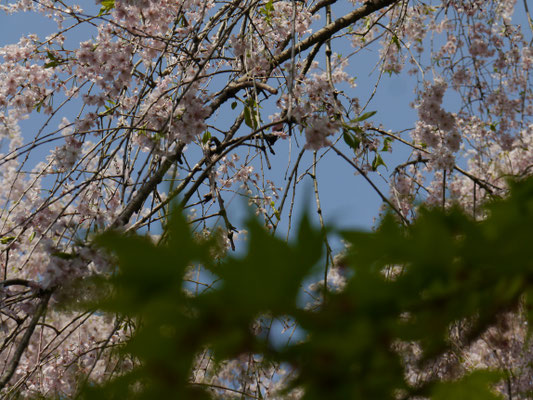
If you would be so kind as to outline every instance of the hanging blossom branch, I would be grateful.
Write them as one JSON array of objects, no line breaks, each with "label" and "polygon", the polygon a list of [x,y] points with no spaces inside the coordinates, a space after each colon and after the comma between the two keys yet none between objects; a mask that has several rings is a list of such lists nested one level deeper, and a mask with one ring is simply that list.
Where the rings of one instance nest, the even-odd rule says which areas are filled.
[{"label": "hanging blossom branch", "polygon": [[[90,298],[99,288],[78,290],[75,282],[112,275],[116,266],[92,244],[94,236],[114,229],[148,234],[157,242],[167,223],[173,200],[186,211],[198,238],[217,236],[221,241],[217,259],[242,245],[242,233],[233,198],[245,199],[272,232],[291,234],[300,185],[311,171],[329,171],[326,165],[339,157],[358,173],[353,178],[375,192],[403,224],[411,224],[420,203],[445,207],[457,203],[478,218],[485,200],[507,194],[506,178],[530,176],[533,163],[532,79],[533,51],[524,30],[513,24],[513,13],[528,12],[526,5],[507,0],[421,2],[402,0],[343,1],[219,0],[120,0],[68,5],[60,1],[8,0],[0,5],[2,16],[29,10],[56,23],[58,28],[45,39],[30,34],[0,48],[0,205],[0,263],[2,267],[0,329],[6,338],[0,350],[4,397],[75,396],[82,376],[98,384],[134,367],[134,363],[110,351],[126,342],[135,330],[135,323],[92,313],[69,314],[57,307],[65,298]],[[247,394],[253,376],[261,376],[265,391],[276,392],[290,377],[291,372],[257,363],[228,360],[218,368],[200,358],[193,374],[196,384],[229,387]],[[386,76],[412,83],[415,117],[407,131],[379,120],[395,110],[376,102]],[[340,281],[338,258],[333,253],[322,277],[325,290],[332,291],[331,280]],[[210,289],[212,282],[202,282],[202,270],[190,271],[189,279]],[[244,383],[225,382],[238,363]],[[272,321],[263,320],[254,330],[274,335]],[[319,218],[327,219],[328,199],[321,193]],[[22,132],[19,122],[28,118],[38,126]],[[333,11],[354,9],[335,19]],[[324,186],[313,172],[317,191]],[[490,364],[486,352],[479,357]],[[394,171],[387,179],[384,170]]]},{"label": "hanging blossom branch", "polygon": [[[336,33],[360,20],[381,9],[400,2],[402,0],[371,0],[373,1],[368,1],[361,7],[337,19],[298,43],[294,46],[297,53],[304,51],[316,44],[323,44]],[[287,49],[275,57],[273,64],[278,65],[290,58],[291,54],[291,49]]]}]

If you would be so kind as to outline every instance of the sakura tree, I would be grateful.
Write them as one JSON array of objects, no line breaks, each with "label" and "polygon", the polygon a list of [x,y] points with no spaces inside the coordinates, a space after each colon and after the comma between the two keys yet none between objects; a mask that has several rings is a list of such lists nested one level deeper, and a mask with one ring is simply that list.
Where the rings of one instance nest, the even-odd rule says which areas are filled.
[{"label": "sakura tree", "polygon": [[[1,217],[0,222],[0,388],[3,398],[42,396],[74,397],[82,384],[105,382],[132,368],[136,360],[115,357],[113,349],[121,346],[136,329],[123,318],[93,311],[64,311],[65,299],[90,298],[96,287],[78,285],[80,280],[114,275],[115,265],[94,243],[95,236],[111,230],[149,235],[157,244],[175,204],[185,211],[199,241],[217,236],[218,246],[211,256],[218,260],[237,249],[243,230],[237,208],[227,206],[234,196],[246,199],[272,235],[291,236],[296,194],[307,180],[313,184],[317,221],[325,233],[317,171],[328,159],[337,158],[377,195],[399,223],[408,226],[416,220],[421,203],[446,209],[457,204],[475,219],[484,220],[483,203],[507,195],[509,178],[530,176],[533,163],[533,99],[530,74],[533,64],[533,24],[526,0],[376,0],[362,1],[192,0],[108,0],[78,5],[60,0],[9,0],[0,2],[3,19],[20,12],[38,13],[58,26],[54,33],[44,38],[33,34],[0,48]],[[253,357],[211,366],[208,348],[198,358],[190,382],[215,387],[219,396],[247,395],[254,378],[271,397],[290,374],[282,364],[255,370]],[[515,374],[508,384],[509,396],[533,389],[529,369],[514,369],[531,361],[522,318],[515,313],[505,316],[506,353],[498,353],[487,337],[464,349],[466,368],[498,366]],[[408,82],[416,116],[409,129],[380,122],[380,115],[395,113],[373,100],[385,75]],[[343,290],[342,255],[335,254],[326,234],[321,280],[308,287],[315,300],[309,307],[319,307],[329,291]],[[212,283],[199,266],[187,271],[188,290],[208,291]],[[372,76],[359,77],[351,66],[369,62],[368,54],[375,54]],[[19,123],[28,118],[39,122],[38,130],[23,132]],[[272,319],[257,320],[256,333],[272,330]],[[368,91],[357,85],[361,79],[373,79]],[[397,350],[413,356],[415,348]],[[413,382],[424,378],[412,371]],[[285,329],[292,329],[290,318],[285,320]]]}]

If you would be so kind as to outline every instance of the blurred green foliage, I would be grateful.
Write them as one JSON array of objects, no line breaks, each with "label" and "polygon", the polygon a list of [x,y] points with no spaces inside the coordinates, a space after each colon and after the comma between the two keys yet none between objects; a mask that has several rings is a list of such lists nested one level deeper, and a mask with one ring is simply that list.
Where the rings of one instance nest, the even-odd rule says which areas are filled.
[{"label": "blurred green foliage", "polygon": [[[450,326],[467,320],[463,339],[467,342],[475,339],[496,321],[498,314],[513,309],[532,310],[533,280],[533,179],[518,183],[512,183],[508,198],[488,204],[486,219],[476,222],[457,207],[447,211],[423,209],[414,223],[408,227],[400,226],[393,216],[387,216],[375,232],[341,231],[349,247],[342,264],[348,282],[342,291],[329,291],[318,308],[306,309],[301,305],[302,283],[318,272],[322,258],[323,239],[320,229],[314,228],[306,217],[301,220],[295,240],[289,243],[274,237],[252,218],[248,223],[248,248],[244,257],[227,256],[220,261],[213,257],[216,241],[196,241],[183,216],[177,211],[166,228],[165,239],[158,246],[145,237],[108,233],[100,236],[97,243],[115,255],[119,266],[116,274],[106,280],[100,278],[99,285],[108,285],[108,293],[91,304],[104,312],[115,313],[136,324],[134,336],[120,351],[138,361],[134,369],[101,386],[88,385],[80,396],[85,399],[205,399],[211,396],[205,387],[189,384],[196,354],[208,347],[217,360],[231,359],[244,354],[261,355],[265,362],[278,362],[293,367],[296,372],[291,388],[303,388],[305,399],[389,399],[419,396],[435,399],[500,399],[490,386],[503,378],[499,371],[476,371],[450,383],[431,379],[415,387],[409,386],[397,344],[416,342],[422,350],[420,365],[451,350]],[[252,326],[260,315],[291,317],[305,334],[302,340],[283,346],[273,346],[267,337],[253,333]],[[210,289],[192,295],[185,292],[184,278],[187,266],[201,265],[218,279]],[[386,274],[392,267],[396,271],[394,275]]]}]

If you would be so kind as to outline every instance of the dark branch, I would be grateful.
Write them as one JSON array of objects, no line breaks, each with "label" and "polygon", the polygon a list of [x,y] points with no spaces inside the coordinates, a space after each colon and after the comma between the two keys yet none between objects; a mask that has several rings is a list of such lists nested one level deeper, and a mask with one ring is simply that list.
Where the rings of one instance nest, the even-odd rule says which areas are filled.
[{"label": "dark branch", "polygon": [[10,361],[6,369],[4,374],[0,379],[0,390],[9,382],[16,370],[19,364],[21,358],[28,345],[32,335],[39,320],[44,314],[53,291],[49,290],[44,292],[37,308],[29,324]]}]

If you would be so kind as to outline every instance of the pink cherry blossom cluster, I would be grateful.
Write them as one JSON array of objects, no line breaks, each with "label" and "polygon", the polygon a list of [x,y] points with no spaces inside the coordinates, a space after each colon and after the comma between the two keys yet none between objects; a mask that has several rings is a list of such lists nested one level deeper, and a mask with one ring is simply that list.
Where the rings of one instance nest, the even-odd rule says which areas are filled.
[{"label": "pink cherry blossom cluster", "polygon": [[[281,101],[278,102],[281,107],[288,107],[288,103],[291,99],[293,103],[291,114],[291,118],[304,127],[306,142],[305,149],[318,150],[331,144],[328,137],[336,134],[342,126],[341,117],[343,111],[342,106],[332,85],[342,83],[348,83],[354,87],[353,81],[344,70],[347,66],[346,62],[342,61],[336,67],[329,78],[328,72],[314,73],[309,77],[303,77],[298,80],[290,96],[287,94],[282,96]],[[356,97],[351,99],[352,104],[359,104]],[[356,108],[355,112],[360,111]]]},{"label": "pink cherry blossom cluster", "polygon": [[400,46],[397,42],[384,40],[380,52],[380,57],[383,63],[382,70],[390,74],[399,74],[402,70],[405,62],[402,55],[400,51]]},{"label": "pink cherry blossom cluster", "polygon": [[258,180],[258,175],[254,173],[254,168],[250,165],[243,164],[238,168],[236,164],[240,159],[237,154],[232,154],[231,158],[223,157],[221,163],[217,170],[217,177],[222,188],[229,188],[235,183],[240,182],[244,186],[250,181]]},{"label": "pink cherry blossom cluster", "polygon": [[230,40],[230,47],[235,57],[233,64],[235,68],[250,72],[255,76],[261,76],[268,74],[271,59],[284,49],[280,45],[292,36],[292,26],[287,23],[289,15],[292,21],[293,7],[295,12],[294,33],[297,38],[311,32],[309,28],[313,20],[319,18],[319,15],[312,15],[302,4],[283,1],[277,1],[274,6],[268,4],[257,10],[252,19],[255,28],[252,34],[244,35],[231,35]]},{"label": "pink cherry blossom cluster", "polygon": [[0,49],[0,55],[4,60],[0,67],[0,78],[4,84],[0,87],[0,110],[10,108],[13,114],[16,118],[20,118],[32,112],[37,105],[44,102],[51,92],[46,86],[50,84],[53,74],[52,70],[37,62],[32,63],[30,55],[36,51],[36,36],[31,36],[26,38],[22,38],[17,45],[7,45]]},{"label": "pink cherry blossom cluster", "polygon": [[433,149],[432,162],[435,168],[452,170],[455,163],[455,157],[452,155],[459,150],[462,138],[458,131],[455,115],[446,111],[441,107],[444,95],[447,85],[441,78],[437,78],[431,86],[428,85],[427,90],[422,94],[420,103],[418,106],[418,114],[420,119],[417,123],[413,136],[416,142],[424,144]]},{"label": "pink cherry blossom cluster", "polygon": [[62,123],[59,128],[62,129],[62,133],[65,138],[65,144],[62,146],[57,148],[54,154],[55,158],[55,162],[60,170],[67,170],[73,167],[77,161],[81,152],[82,142],[76,139],[73,134],[74,129],[70,125],[67,119],[65,117]]}]

